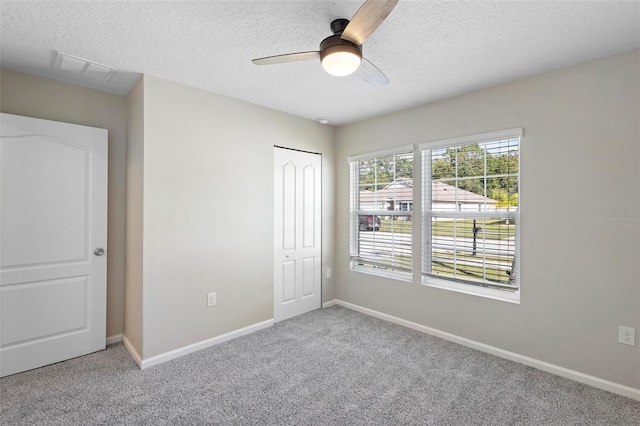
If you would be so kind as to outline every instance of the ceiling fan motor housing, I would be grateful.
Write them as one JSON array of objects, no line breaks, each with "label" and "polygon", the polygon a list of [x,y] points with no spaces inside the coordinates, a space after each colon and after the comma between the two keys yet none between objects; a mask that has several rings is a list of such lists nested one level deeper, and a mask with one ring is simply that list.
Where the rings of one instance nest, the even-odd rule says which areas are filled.
[{"label": "ceiling fan motor housing", "polygon": [[347,19],[336,19],[331,22],[330,27],[334,35],[341,35],[349,23],[350,21]]},{"label": "ceiling fan motor housing", "polygon": [[362,52],[360,47],[354,43],[340,38],[340,35],[333,35],[323,40],[320,45],[320,62],[327,56],[333,53],[340,52],[348,52],[362,58]]}]

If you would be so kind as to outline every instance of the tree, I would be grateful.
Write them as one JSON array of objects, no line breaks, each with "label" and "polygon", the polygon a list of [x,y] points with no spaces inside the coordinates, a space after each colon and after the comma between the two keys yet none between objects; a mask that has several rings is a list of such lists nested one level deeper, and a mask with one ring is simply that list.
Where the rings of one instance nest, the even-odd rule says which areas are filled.
[{"label": "tree", "polygon": [[[518,205],[518,154],[517,147],[508,151],[501,146],[497,149],[493,148],[485,149],[478,144],[470,144],[457,147],[436,150],[432,151],[431,176],[433,180],[438,180],[465,190],[497,200],[499,207],[514,207]],[[385,187],[398,178],[412,179],[413,166],[412,162],[413,157],[412,153],[374,158],[370,160],[360,161],[359,166],[359,176],[360,190],[377,191]]]},{"label": "tree", "polygon": [[[474,193],[496,199],[490,195],[498,190],[502,190],[509,194],[517,194],[518,190],[517,178],[509,175],[517,174],[518,168],[518,155],[516,150],[497,155],[493,154],[484,149],[478,144],[471,144],[459,147],[449,148],[441,152],[437,152],[432,159],[432,179],[441,180],[446,183]],[[511,198],[511,203],[518,199]]]},{"label": "tree", "polygon": [[[432,178],[443,180],[445,183],[456,186],[454,182],[458,177],[457,183],[457,187],[477,194],[484,195],[484,179],[480,177],[484,175],[485,151],[477,144],[471,144],[460,147],[448,148],[442,153],[440,158],[432,159]],[[459,179],[461,178],[471,178],[469,179]]]},{"label": "tree", "polygon": [[497,201],[496,207],[501,208],[505,208],[509,209],[518,206],[518,193],[509,193],[503,189],[495,189],[489,193],[489,197]]},{"label": "tree", "polygon": [[[514,208],[518,206],[518,193],[509,193],[503,189],[495,189],[490,193],[490,197],[498,202],[496,205],[497,208],[505,208],[508,210]],[[505,224],[508,225],[509,223],[509,218],[505,219]]]},{"label": "tree", "polygon": [[376,191],[385,187],[398,178],[412,179],[412,154],[403,154],[399,155],[392,155],[359,162],[359,176],[360,190]]},{"label": "tree", "polygon": [[451,162],[444,158],[439,158],[432,161],[432,179],[436,180],[439,179],[455,178],[455,169]]}]

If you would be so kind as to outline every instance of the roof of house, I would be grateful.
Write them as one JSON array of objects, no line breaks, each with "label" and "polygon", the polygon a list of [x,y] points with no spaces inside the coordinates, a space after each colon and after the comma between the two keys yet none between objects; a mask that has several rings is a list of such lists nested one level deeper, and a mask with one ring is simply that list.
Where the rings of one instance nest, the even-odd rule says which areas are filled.
[{"label": "roof of house", "polygon": [[[389,200],[394,199],[400,202],[413,200],[413,185],[411,179],[398,178],[383,188],[375,192],[366,190],[360,192],[360,202],[369,203],[383,202]],[[476,203],[497,204],[496,200],[459,188],[452,186],[442,182],[434,181],[432,185],[433,202],[468,203]]]}]

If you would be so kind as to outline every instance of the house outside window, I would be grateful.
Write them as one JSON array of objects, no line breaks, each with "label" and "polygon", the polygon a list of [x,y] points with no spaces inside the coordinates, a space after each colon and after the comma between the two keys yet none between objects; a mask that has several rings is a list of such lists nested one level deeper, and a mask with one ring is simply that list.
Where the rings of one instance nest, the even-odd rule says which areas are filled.
[{"label": "house outside window", "polygon": [[413,209],[413,202],[411,201],[403,201],[405,202],[400,202],[399,206],[401,211],[412,211]]},{"label": "house outside window", "polygon": [[423,203],[422,232],[423,237],[422,284],[515,302],[519,302],[518,254],[519,240],[519,166],[521,129],[512,129],[505,131],[422,144]]},{"label": "house outside window", "polygon": [[411,280],[413,264],[412,241],[413,187],[412,183],[413,165],[413,146],[406,146],[391,150],[350,157],[351,182],[350,186],[351,206],[350,254],[352,270],[390,277],[403,280]]}]

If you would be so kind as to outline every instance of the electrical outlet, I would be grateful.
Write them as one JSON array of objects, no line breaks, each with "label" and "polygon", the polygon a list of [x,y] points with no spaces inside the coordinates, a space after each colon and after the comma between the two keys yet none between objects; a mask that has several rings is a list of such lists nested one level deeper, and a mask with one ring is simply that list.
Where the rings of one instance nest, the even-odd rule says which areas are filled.
[{"label": "electrical outlet", "polygon": [[326,278],[329,279],[331,278],[331,270],[329,267],[326,271]]},{"label": "electrical outlet", "polygon": [[635,346],[635,329],[630,327],[627,327],[619,326],[619,343],[631,346]]},{"label": "electrical outlet", "polygon": [[210,307],[215,306],[216,304],[216,293],[214,292],[212,293],[208,293],[207,298],[207,306]]}]

